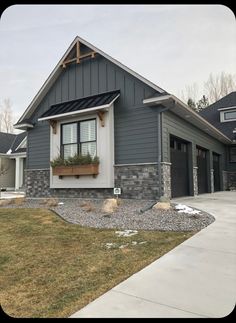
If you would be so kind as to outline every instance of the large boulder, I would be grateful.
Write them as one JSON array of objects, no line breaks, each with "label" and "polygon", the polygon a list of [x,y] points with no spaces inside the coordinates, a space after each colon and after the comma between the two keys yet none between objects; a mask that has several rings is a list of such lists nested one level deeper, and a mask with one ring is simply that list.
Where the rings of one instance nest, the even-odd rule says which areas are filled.
[{"label": "large boulder", "polygon": [[116,209],[118,206],[117,199],[111,198],[112,199],[107,199],[103,202],[102,211],[106,213],[113,213]]},{"label": "large boulder", "polygon": [[171,206],[169,202],[157,202],[153,207],[154,211],[155,209],[158,210],[168,210],[172,207]]}]

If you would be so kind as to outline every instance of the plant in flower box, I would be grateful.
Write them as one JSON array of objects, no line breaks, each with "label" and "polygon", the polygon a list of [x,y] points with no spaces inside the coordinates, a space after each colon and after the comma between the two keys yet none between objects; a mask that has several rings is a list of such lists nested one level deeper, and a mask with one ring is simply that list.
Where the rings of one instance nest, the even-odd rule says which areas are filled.
[{"label": "plant in flower box", "polygon": [[89,153],[86,155],[77,154],[72,157],[64,158],[60,156],[56,157],[55,159],[50,162],[52,169],[53,176],[54,175],[63,176],[74,176],[78,177],[82,175],[92,175],[95,177],[99,172],[98,168],[99,166],[99,158],[98,156],[92,157]]}]

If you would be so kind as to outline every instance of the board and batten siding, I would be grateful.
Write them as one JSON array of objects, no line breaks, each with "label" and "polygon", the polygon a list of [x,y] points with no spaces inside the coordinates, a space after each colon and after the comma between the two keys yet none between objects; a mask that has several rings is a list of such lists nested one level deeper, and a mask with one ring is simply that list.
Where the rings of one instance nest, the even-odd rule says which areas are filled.
[{"label": "board and batten siding", "polygon": [[157,158],[157,114],[155,108],[144,107],[142,103],[143,99],[158,95],[159,93],[127,72],[98,54],[92,59],[83,59],[80,64],[72,63],[62,70],[60,75],[43,99],[36,110],[31,119],[36,124],[33,129],[28,131],[28,155],[27,168],[32,169],[50,168],[49,126],[46,121],[38,122],[38,118],[54,104],[114,90],[120,90],[121,94],[114,105],[114,112],[115,152],[115,164],[156,162]]},{"label": "board and batten siding", "polygon": [[[221,155],[221,166],[223,170],[225,166],[225,155],[224,157],[225,148],[224,144],[207,134],[190,123],[184,120],[170,111],[163,112],[162,121],[162,136],[163,158],[163,162],[170,162],[170,144],[169,139],[171,134],[192,143],[193,147],[193,166],[196,166],[196,144],[211,151],[217,153]],[[212,164],[210,165],[212,169]],[[211,162],[212,163],[212,159],[211,157]]]}]

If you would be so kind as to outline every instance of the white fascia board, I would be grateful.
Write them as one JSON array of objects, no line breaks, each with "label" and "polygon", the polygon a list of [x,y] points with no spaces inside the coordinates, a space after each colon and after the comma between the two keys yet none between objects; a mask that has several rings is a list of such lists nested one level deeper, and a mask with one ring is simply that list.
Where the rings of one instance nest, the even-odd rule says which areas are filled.
[{"label": "white fascia board", "polygon": [[71,44],[59,62],[50,74],[32,101],[21,117],[17,122],[21,122],[28,114],[34,107],[34,105],[37,105],[38,99],[40,102],[40,97],[44,95],[44,91],[46,91],[50,84],[50,81],[53,80],[57,73],[59,75],[60,71],[60,67],[62,63],[66,57],[75,45],[77,41],[79,41],[86,46],[90,48],[104,57],[113,63],[132,75],[157,91],[161,93],[162,93],[166,92],[164,90],[153,83],[132,70],[118,61],[91,44],[80,37],[78,35]]},{"label": "white fascia board", "polygon": [[24,123],[26,124],[22,124],[16,125],[18,124],[14,125],[15,130],[16,129],[21,129],[22,127],[25,128],[25,127],[29,128],[33,128],[34,126],[31,124],[30,124]]},{"label": "white fascia board", "polygon": [[236,106],[232,106],[230,107],[222,108],[216,109],[219,111],[227,110],[236,109]]},{"label": "white fascia board", "polygon": [[[143,100],[143,103],[146,104],[160,104],[168,101],[171,99],[177,104],[183,108],[194,118],[201,122],[205,127],[205,129],[201,129],[205,132],[206,132],[206,128],[210,128],[212,131],[217,137],[219,140],[219,137],[223,139],[225,141],[223,142],[231,143],[231,140],[226,136],[222,133],[205,119],[197,113],[191,108],[175,96],[173,95],[164,95],[166,96],[154,97],[149,99]],[[173,111],[174,109],[176,114],[176,107],[174,106]]]},{"label": "white fascia board", "polygon": [[168,100],[173,99],[172,96],[173,95],[168,95],[170,94],[162,96],[154,97],[146,99],[143,100],[143,104],[160,104]]},{"label": "white fascia board", "polygon": [[28,136],[26,136],[17,147],[15,150],[19,150],[17,149],[21,148],[22,145],[26,143],[27,137]]},{"label": "white fascia board", "polygon": [[15,157],[20,157],[24,158],[25,157],[26,158],[27,153],[26,152],[23,152],[19,153],[14,153],[10,155],[7,156],[11,159],[17,158]]},{"label": "white fascia board", "polygon": [[106,104],[101,106],[90,108],[82,110],[74,111],[66,113],[54,115],[46,117],[40,118],[39,117],[38,121],[50,120],[53,119],[57,119],[69,116],[73,116],[78,115],[85,114],[99,110],[105,109],[109,108],[111,104]]}]

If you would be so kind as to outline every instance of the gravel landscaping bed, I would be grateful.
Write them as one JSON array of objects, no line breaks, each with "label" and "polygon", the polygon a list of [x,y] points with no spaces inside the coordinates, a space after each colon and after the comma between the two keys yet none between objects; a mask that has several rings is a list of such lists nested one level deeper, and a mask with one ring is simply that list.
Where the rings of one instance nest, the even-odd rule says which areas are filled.
[{"label": "gravel landscaping bed", "polygon": [[11,204],[2,207],[7,208],[48,208],[54,211],[65,220],[71,223],[78,224],[85,226],[99,228],[132,229],[154,230],[167,231],[197,231],[202,229],[212,223],[215,219],[213,216],[205,212],[201,211],[197,214],[180,213],[175,208],[175,204],[171,203],[172,207],[170,210],[158,210],[150,209],[142,213],[140,210],[145,208],[154,203],[156,201],[138,200],[120,200],[120,204],[117,210],[113,213],[109,214],[102,212],[102,205],[104,200],[92,199],[93,200],[75,198],[73,199],[59,199],[60,205],[53,207],[49,207],[42,203],[42,200],[36,199],[26,199],[26,201],[20,205]]}]

